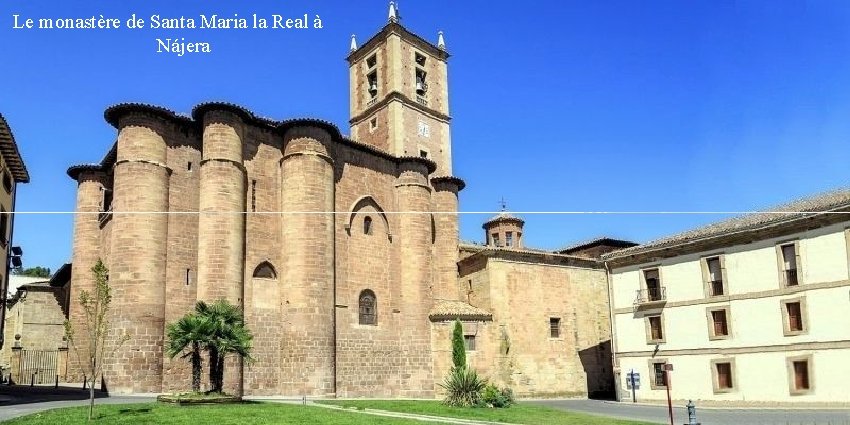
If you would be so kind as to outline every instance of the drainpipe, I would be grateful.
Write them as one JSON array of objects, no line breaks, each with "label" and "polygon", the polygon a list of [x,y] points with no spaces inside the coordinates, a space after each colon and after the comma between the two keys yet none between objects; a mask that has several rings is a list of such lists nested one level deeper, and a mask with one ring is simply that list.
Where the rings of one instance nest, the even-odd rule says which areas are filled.
[{"label": "drainpipe", "polygon": [[606,273],[606,286],[608,295],[609,307],[609,320],[611,335],[611,337],[612,372],[614,376],[614,382],[615,386],[614,391],[616,401],[621,401],[620,392],[620,377],[618,359],[617,360],[616,329],[614,307],[612,288],[612,279],[610,266],[606,260],[603,263]]}]

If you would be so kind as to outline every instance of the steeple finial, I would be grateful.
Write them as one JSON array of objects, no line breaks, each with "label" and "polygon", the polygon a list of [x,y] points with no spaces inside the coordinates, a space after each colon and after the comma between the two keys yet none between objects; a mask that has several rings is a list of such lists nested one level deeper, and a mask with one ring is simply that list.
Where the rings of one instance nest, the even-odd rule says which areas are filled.
[{"label": "steeple finial", "polygon": [[353,34],[352,33],[351,38],[350,51],[352,52],[358,49],[357,48],[356,36]]},{"label": "steeple finial", "polygon": [[500,201],[501,211],[502,212],[506,212],[507,210],[507,205],[505,200],[503,196]]},{"label": "steeple finial", "polygon": [[389,17],[388,15],[389,22],[392,22],[396,23],[399,21],[398,14],[395,2],[394,1],[390,1],[389,8]]},{"label": "steeple finial", "polygon": [[444,41],[443,31],[438,31],[438,36],[437,47],[442,50],[446,50],[445,39]]}]

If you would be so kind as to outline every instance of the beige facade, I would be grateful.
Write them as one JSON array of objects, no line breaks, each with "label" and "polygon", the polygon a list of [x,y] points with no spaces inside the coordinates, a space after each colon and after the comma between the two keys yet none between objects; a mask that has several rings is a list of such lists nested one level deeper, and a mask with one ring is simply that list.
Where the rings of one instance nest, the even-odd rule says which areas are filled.
[{"label": "beige facade", "polygon": [[[610,330],[607,305],[606,274],[600,263],[588,259],[539,251],[491,246],[462,245],[459,265],[460,277],[457,288],[457,298],[490,315],[482,320],[464,319],[464,330],[468,340],[472,337],[474,348],[467,353],[469,363],[499,385],[511,387],[517,395],[528,397],[607,397],[613,390],[613,376],[611,367]],[[434,338],[440,346],[435,348],[435,369],[443,376],[451,365],[451,347],[445,341],[451,340],[452,322],[432,315]]]},{"label": "beige facade", "polygon": [[850,371],[846,360],[850,354],[850,317],[847,313],[850,270],[848,266],[848,218],[838,212],[850,210],[850,191],[829,193],[782,207],[780,211],[803,211],[795,215],[769,213],[747,216],[603,256],[611,270],[610,282],[616,370],[622,399],[631,399],[631,391],[626,389],[628,372],[639,372],[642,384],[636,395],[638,400],[666,400],[666,388],[662,376],[655,377],[655,363],[673,364],[670,389],[673,399],[725,402],[808,404],[847,403],[846,384]]},{"label": "beige facade", "polygon": [[458,276],[453,292],[448,299],[437,298],[431,314],[435,377],[444,377],[452,365],[450,342],[454,318],[463,322],[468,363],[497,385],[509,387],[520,397],[609,397],[613,395],[613,374],[611,366],[610,325],[608,314],[606,272],[597,258],[525,248],[522,242],[524,221],[504,211],[483,224],[486,243],[482,245],[466,243],[460,245],[460,261],[456,264]]},{"label": "beige facade", "polygon": [[[14,219],[15,202],[18,183],[29,183],[29,175],[22,159],[12,131],[5,118],[0,113],[0,252],[2,256],[0,260],[0,300],[5,301],[8,295],[8,282],[10,266],[9,262],[12,254]],[[8,341],[5,337],[5,316],[8,310],[8,306],[4,306],[0,311],[0,348],[4,347]]]}]

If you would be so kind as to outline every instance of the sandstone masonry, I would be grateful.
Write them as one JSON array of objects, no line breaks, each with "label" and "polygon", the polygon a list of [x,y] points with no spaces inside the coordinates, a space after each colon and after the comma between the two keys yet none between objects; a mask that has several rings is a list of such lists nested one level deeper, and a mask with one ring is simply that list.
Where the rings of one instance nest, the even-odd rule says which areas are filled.
[{"label": "sandstone masonry", "polygon": [[[100,163],[70,167],[68,174],[78,182],[77,212],[75,220],[71,298],[92,285],[91,266],[103,257],[114,292],[115,337],[127,333],[131,339],[106,361],[105,378],[110,392],[156,392],[186,389],[190,378],[185,361],[163,356],[164,326],[192,310],[195,301],[225,299],[241,307],[255,339],[252,363],[229,363],[225,391],[255,395],[434,397],[447,370],[448,322],[456,318],[481,322],[481,349],[470,357],[473,366],[526,394],[587,394],[597,389],[595,369],[604,369],[609,354],[599,345],[608,340],[604,272],[591,260],[568,259],[576,271],[546,264],[524,266],[477,254],[458,264],[458,195],[465,183],[451,174],[446,52],[442,39],[435,45],[406,30],[391,13],[389,24],[359,48],[354,43],[350,55],[351,139],[330,123],[314,119],[268,120],[227,102],[196,105],[189,118],[156,106],[123,103],[106,109],[105,119],[118,130],[117,142]],[[538,329],[548,330],[548,315],[557,314],[564,319],[564,339],[539,350]],[[468,279],[493,284],[471,299],[464,288]],[[506,331],[518,344],[504,354],[499,347]],[[71,303],[70,321],[82,325],[79,308]],[[552,298],[552,304],[540,311],[535,297]],[[522,230],[518,219],[501,228]],[[70,374],[80,374],[72,359]]]}]

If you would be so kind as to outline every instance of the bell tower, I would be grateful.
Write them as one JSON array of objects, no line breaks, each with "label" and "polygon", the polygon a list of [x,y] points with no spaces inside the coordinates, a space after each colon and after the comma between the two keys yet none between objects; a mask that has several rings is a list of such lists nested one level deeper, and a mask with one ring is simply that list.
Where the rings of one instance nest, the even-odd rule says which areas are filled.
[{"label": "bell tower", "polygon": [[399,11],[394,2],[390,2],[387,24],[362,46],[358,46],[354,35],[352,35],[350,53],[347,58],[350,68],[350,115],[351,135],[354,140],[367,144],[399,157],[409,156],[426,157],[437,164],[436,176],[451,176],[451,154],[447,78],[447,63],[448,57],[442,32],[438,32],[437,43],[433,44],[402,26]]}]

